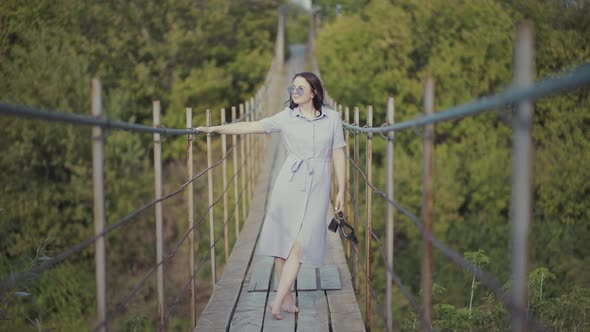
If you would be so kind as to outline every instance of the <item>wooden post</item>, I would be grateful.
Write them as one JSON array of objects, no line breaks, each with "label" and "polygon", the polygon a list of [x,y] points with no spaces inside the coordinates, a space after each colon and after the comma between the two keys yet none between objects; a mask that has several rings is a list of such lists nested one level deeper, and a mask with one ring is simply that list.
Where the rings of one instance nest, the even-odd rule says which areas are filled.
[{"label": "wooden post", "polygon": [[[223,211],[224,233],[225,255],[225,262],[227,263],[229,256],[229,223],[227,222],[228,218],[228,200],[227,191],[224,190],[227,186],[227,158],[225,158],[227,153],[227,149],[226,134],[221,134],[222,154],[222,158],[224,158],[222,162],[222,179],[224,191],[223,196]],[[226,122],[225,109],[221,109],[221,122],[222,126]]]},{"label": "wooden post", "polygon": [[[188,240],[189,266],[189,276],[195,271],[194,250],[194,232],[192,229],[194,221],[194,195],[193,182],[190,182],[187,188],[187,202],[188,224],[189,233]],[[193,135],[187,135],[186,161],[187,171],[187,179],[189,180],[193,178]],[[196,277],[190,283],[189,287],[190,295],[190,310],[191,326],[196,326]],[[192,128],[192,108],[186,108],[186,124],[187,128]]]},{"label": "wooden post", "polygon": [[[91,136],[92,142],[93,183],[93,199],[94,203],[93,208],[95,235],[101,234],[104,230],[105,222],[104,190],[104,141],[102,128],[98,126],[93,127]],[[104,322],[98,330],[102,332],[107,332],[106,313],[106,249],[104,236],[102,236],[95,241],[95,276],[96,280],[97,312],[97,319],[100,324]],[[102,105],[102,90],[101,81],[97,79],[92,79],[92,94],[91,111],[93,116],[97,118],[103,118],[104,116]]]},{"label": "wooden post", "polygon": [[[434,151],[434,124],[429,124],[424,127],[423,145],[423,177],[422,190],[423,194],[422,199],[422,216],[424,228],[428,233],[432,234],[433,228],[433,217],[434,203],[433,199],[434,183],[433,165]],[[423,253],[421,279],[423,315],[422,320],[422,331],[431,331],[432,327],[432,286],[433,282],[432,269],[432,245],[427,239],[423,238]],[[434,107],[434,83],[432,78],[428,77],[425,82],[424,91],[424,115],[427,116],[433,113]]]},{"label": "wooden post", "polygon": [[[241,167],[242,187],[241,195],[242,205],[242,219],[245,223],[247,217],[246,200],[246,162],[247,158],[245,154],[245,136],[241,134],[240,139],[240,153],[242,161]],[[244,114],[244,104],[241,103],[239,106],[240,118],[242,118]]]},{"label": "wooden post", "polygon": [[[215,240],[214,223],[214,209],[212,208],[209,212],[209,220],[210,242],[211,269],[212,287],[214,287],[216,283],[216,260],[215,249],[213,245]],[[209,205],[212,206],[213,204],[213,171],[211,168],[208,172],[208,189]],[[207,162],[208,168],[212,167],[212,153],[211,134],[207,134],[206,138],[207,146]],[[206,125],[211,127],[211,114],[210,110],[206,110]]]},{"label": "wooden post", "polygon": [[[366,291],[366,305],[365,324],[367,332],[371,330],[371,294],[370,290],[371,280],[371,248],[372,212],[372,189],[367,184],[366,189],[366,211],[367,227],[365,234],[366,279],[365,281]],[[372,183],[372,134],[367,132],[366,149],[366,174],[368,182]],[[368,127],[373,127],[373,110],[370,104],[367,108],[367,123]]]},{"label": "wooden post", "polygon": [[[511,243],[512,252],[511,261],[512,284],[511,291],[511,297],[514,307],[511,319],[511,330],[515,332],[525,331],[527,318],[521,314],[527,313],[528,305],[529,236],[530,230],[532,199],[532,156],[533,152],[532,139],[532,127],[533,105],[531,100],[524,100],[519,102],[512,118],[512,183],[511,202],[512,210]],[[514,88],[520,88],[527,87],[533,83],[534,75],[534,28],[532,22],[522,22],[517,27],[514,49]]]},{"label": "wooden post", "polygon": [[[240,232],[239,209],[239,188],[238,190],[239,182],[239,176],[234,179],[234,204],[235,226],[235,239],[237,240],[239,236]],[[237,146],[237,135],[232,135],[233,159],[233,169],[234,175],[238,172],[239,156],[239,152]],[[231,113],[232,123],[235,123],[236,117],[236,107],[232,105]]]},{"label": "wooden post", "polygon": [[[154,170],[155,192],[155,200],[161,199],[162,195],[162,172],[161,149],[161,141],[159,133],[154,133]],[[158,202],[155,206],[156,232],[156,243],[157,255],[156,260],[158,264],[163,261],[163,219],[162,202]],[[164,322],[165,307],[164,296],[164,265],[162,262],[157,269],[157,282],[158,304],[158,315],[160,327],[162,327]],[[160,128],[160,101],[158,100],[153,101],[153,128]]]},{"label": "wooden post", "polygon": [[[254,152],[253,135],[248,135],[249,143],[248,145],[249,149],[249,154],[248,152],[249,160],[248,168],[249,180],[248,178],[249,186],[249,207],[251,207],[251,203],[253,194],[253,186],[254,188],[253,179],[253,172],[255,167],[254,162]],[[254,111],[254,106],[250,100],[249,109],[250,113],[248,117],[248,121],[251,122],[253,121]]]},{"label": "wooden post", "polygon": [[[332,182],[333,186],[334,198],[336,197],[338,188],[337,185],[337,179],[335,176],[335,172],[333,172],[334,176]],[[343,118],[343,110],[342,105],[339,105],[338,107],[338,111],[340,119],[342,120]],[[344,190],[344,202],[346,202],[346,188],[342,188],[340,189]]]},{"label": "wooden post", "polygon": [[[360,262],[359,261],[359,257],[355,255],[353,267],[354,283],[354,288],[356,293],[360,292],[360,288],[359,275],[358,271]],[[359,172],[355,169],[353,176],[354,196],[357,210],[359,205]],[[359,151],[359,133],[354,131],[354,161],[357,166],[360,160]],[[355,125],[360,126],[360,112],[358,107],[354,107],[354,121]],[[354,231],[358,233],[358,216],[354,213],[353,225]]]},{"label": "wooden post", "polygon": [[[245,145],[246,152],[245,157],[245,161],[246,163],[244,167],[245,168],[246,186],[246,195],[249,209],[251,206],[251,171],[251,145],[250,143],[251,135],[243,135],[246,144]],[[245,121],[249,122],[251,114],[250,113],[250,106],[249,101],[245,101],[245,112],[246,116],[244,120]]]},{"label": "wooden post", "polygon": [[285,10],[283,6],[279,6],[278,23],[277,31],[276,56],[277,64],[281,69],[284,64],[284,41],[285,19]]},{"label": "wooden post", "polygon": [[[253,195],[256,176],[258,173],[259,157],[258,153],[259,153],[258,147],[257,141],[258,143],[258,135],[249,135],[252,140],[252,173],[251,179],[252,177],[251,195]],[[250,101],[251,109],[253,110],[251,118],[251,121],[257,121],[258,112],[257,105],[253,97],[251,97]]]},{"label": "wooden post", "polygon": [[[350,208],[351,201],[350,194],[348,190],[349,186],[350,178],[350,162],[347,160],[345,160],[345,186],[347,187],[345,190],[345,213],[347,217],[350,221],[351,206]],[[346,154],[349,158],[350,154],[350,131],[345,129],[344,135],[345,133],[346,149]],[[351,250],[350,241],[345,241],[346,245],[346,257],[350,260]],[[350,111],[349,107],[345,107],[345,122],[350,124]]]},{"label": "wooden post", "polygon": [[[386,177],[387,195],[389,199],[394,200],[394,131],[387,132],[386,169]],[[395,221],[395,209],[391,204],[387,204],[386,232],[387,256],[387,261],[393,272],[394,229]],[[386,302],[387,324],[388,331],[393,331],[393,320],[392,315],[393,311],[392,300],[392,276],[386,269]],[[395,111],[393,98],[389,98],[387,105],[387,124],[390,125],[394,124],[394,113]]]}]

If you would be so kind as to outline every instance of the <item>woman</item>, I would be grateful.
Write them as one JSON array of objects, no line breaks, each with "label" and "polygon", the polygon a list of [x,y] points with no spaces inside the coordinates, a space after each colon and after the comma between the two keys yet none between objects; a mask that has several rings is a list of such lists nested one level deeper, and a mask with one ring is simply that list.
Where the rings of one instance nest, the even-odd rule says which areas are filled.
[{"label": "woman", "polygon": [[198,127],[197,130],[208,133],[214,132],[224,134],[246,134],[280,132],[287,149],[287,158],[276,178],[259,241],[258,254],[273,256],[275,272],[279,281],[275,301],[267,306],[275,319],[282,319],[281,310],[293,313],[299,311],[294,302],[290,289],[303,263],[319,266],[323,265],[324,259],[331,174],[331,160],[333,160],[338,187],[338,192],[334,203],[335,211],[341,211],[344,204],[345,178],[345,161],[344,148],[346,144],[344,140],[341,120],[338,113],[331,109],[324,107],[324,92],[319,78],[312,73],[305,72],[294,75],[292,85],[287,88],[290,94],[289,107],[274,115],[255,122],[246,122],[208,127]]}]

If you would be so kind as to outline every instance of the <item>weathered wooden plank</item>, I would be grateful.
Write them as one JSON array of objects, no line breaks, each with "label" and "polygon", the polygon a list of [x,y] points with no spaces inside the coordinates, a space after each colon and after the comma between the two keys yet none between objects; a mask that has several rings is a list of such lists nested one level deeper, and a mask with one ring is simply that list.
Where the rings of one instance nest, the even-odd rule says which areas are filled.
[{"label": "weathered wooden plank", "polygon": [[[283,320],[276,320],[272,315],[270,309],[265,309],[264,313],[263,331],[268,332],[274,332],[295,331],[295,314],[282,311],[281,314],[283,316]],[[271,292],[269,296],[268,303],[270,303],[274,301],[276,294],[277,293]],[[292,295],[295,297],[295,294]]]},{"label": "weathered wooden plank", "polygon": [[329,320],[327,302],[324,291],[318,290],[319,291],[299,292],[298,295],[298,306],[300,310],[297,319],[297,331],[306,332],[320,332],[329,331]]},{"label": "weathered wooden plank", "polygon": [[317,283],[317,279],[316,270],[315,266],[307,265],[303,263],[298,274],[297,281],[297,290],[318,290]]},{"label": "weathered wooden plank", "polygon": [[273,266],[273,259],[270,257],[261,257],[257,264],[253,265],[252,271],[253,273],[248,285],[248,291],[266,291],[269,289],[270,279],[272,274]]},{"label": "weathered wooden plank", "polygon": [[320,288],[324,290],[335,290],[343,288],[340,281],[340,276],[337,265],[326,265],[321,267],[319,273],[320,271]]},{"label": "weathered wooden plank", "polygon": [[328,232],[327,239],[327,251],[331,256],[328,261],[336,267],[340,276],[341,290],[327,290],[325,291],[330,313],[330,319],[333,332],[354,332],[365,331],[364,324],[352,285],[352,281],[344,253],[341,239],[338,233]]},{"label": "weathered wooden plank", "polygon": [[[247,288],[243,287],[239,300],[236,306],[232,320],[230,324],[230,331],[261,331],[263,322],[265,305],[267,298],[267,292],[249,292]],[[273,261],[267,257],[255,254],[253,258],[243,283],[244,287],[250,284],[252,279],[256,273],[256,267],[265,265]],[[266,289],[268,289],[268,278],[267,283]]]},{"label": "weathered wooden plank", "polygon": [[[271,172],[272,163],[265,163],[255,189],[255,193],[251,202],[250,210],[239,237],[236,242],[221,277],[215,286],[213,293],[207,305],[199,317],[195,331],[209,331],[226,330],[230,325],[230,319],[241,292],[245,276],[249,266],[255,248],[256,242],[265,213],[268,193],[271,178],[267,175]],[[268,146],[267,157],[274,158],[278,141],[276,139]]]},{"label": "weathered wooden plank", "polygon": [[264,315],[264,308],[266,301],[267,294],[263,292],[249,292],[244,289],[241,294],[240,299],[233,316],[230,326],[230,331],[238,331],[243,332],[256,331],[258,332],[262,330],[262,327]]}]

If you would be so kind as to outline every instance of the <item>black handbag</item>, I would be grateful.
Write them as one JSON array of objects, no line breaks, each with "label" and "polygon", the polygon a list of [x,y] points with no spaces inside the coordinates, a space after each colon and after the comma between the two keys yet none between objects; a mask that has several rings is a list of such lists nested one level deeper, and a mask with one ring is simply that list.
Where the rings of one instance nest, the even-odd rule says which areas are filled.
[{"label": "black handbag", "polygon": [[333,232],[336,232],[340,227],[341,236],[351,241],[355,244],[358,244],[358,240],[351,225],[347,223],[344,217],[344,213],[341,211],[339,211],[336,217],[333,218],[328,226],[328,229]]}]

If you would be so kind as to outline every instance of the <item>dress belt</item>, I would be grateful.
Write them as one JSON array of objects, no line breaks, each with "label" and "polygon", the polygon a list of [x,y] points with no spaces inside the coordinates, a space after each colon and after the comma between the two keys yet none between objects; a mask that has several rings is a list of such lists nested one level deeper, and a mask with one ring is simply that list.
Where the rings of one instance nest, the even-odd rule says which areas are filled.
[{"label": "dress belt", "polygon": [[300,158],[294,155],[289,155],[287,156],[294,159],[294,160],[290,167],[291,172],[292,172],[288,182],[292,182],[294,176],[300,169],[302,164],[305,163],[306,167],[306,171],[305,178],[301,181],[300,188],[301,191],[307,191],[307,189],[311,183],[311,175],[313,174],[313,170],[310,165],[309,161],[331,162],[331,159],[311,158],[312,157],[306,158]]}]

